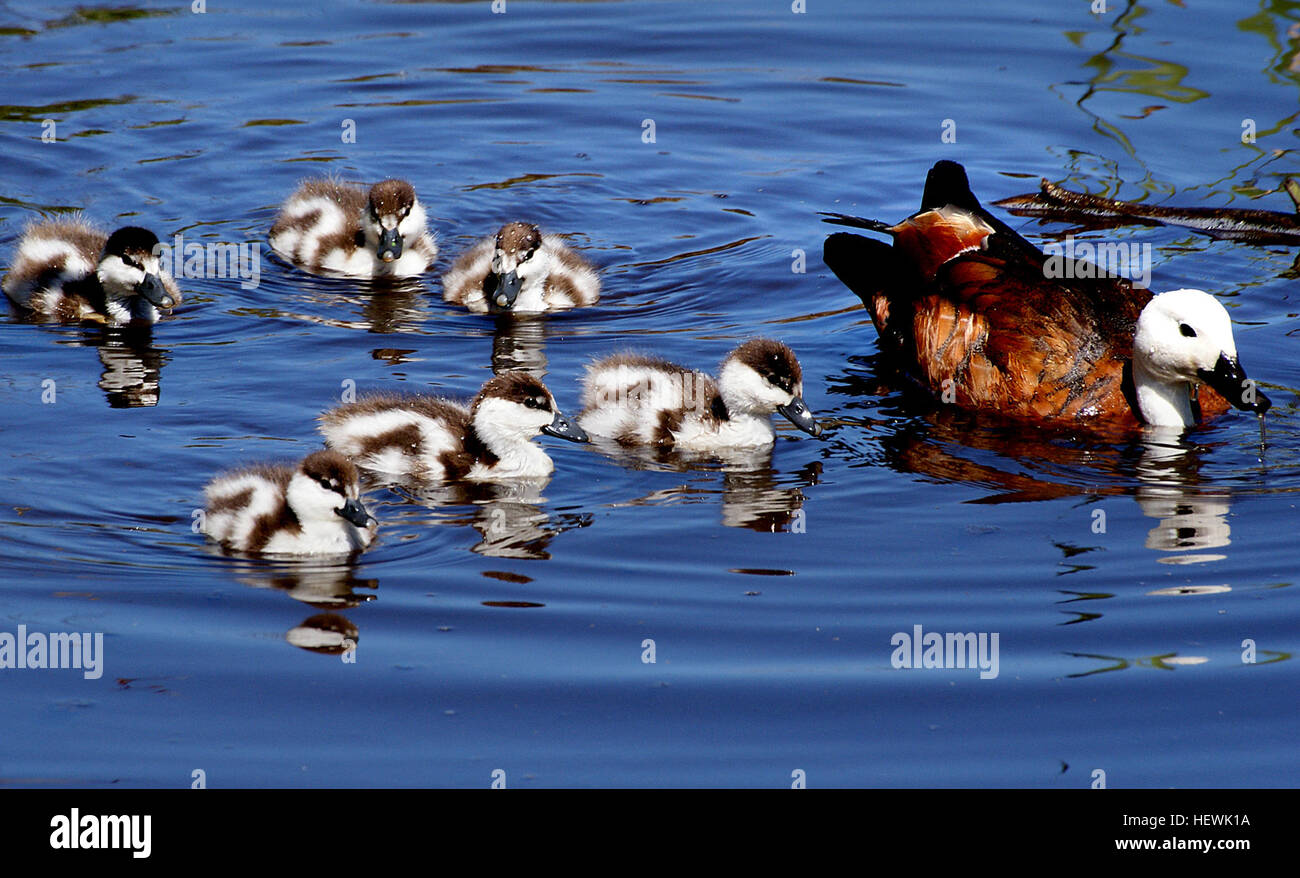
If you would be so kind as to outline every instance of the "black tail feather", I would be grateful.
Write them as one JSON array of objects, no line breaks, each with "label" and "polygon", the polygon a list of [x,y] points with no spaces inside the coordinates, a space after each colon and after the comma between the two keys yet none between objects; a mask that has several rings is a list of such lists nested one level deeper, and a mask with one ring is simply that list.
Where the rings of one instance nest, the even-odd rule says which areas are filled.
[{"label": "black tail feather", "polygon": [[820,216],[824,217],[823,222],[833,224],[866,229],[883,233],[890,234],[891,227],[887,224],[879,221],[842,214],[826,212],[819,212]]},{"label": "black tail feather", "polygon": [[895,271],[895,255],[891,246],[885,242],[850,233],[833,233],[825,239],[823,251],[823,260],[839,279],[866,304],[870,303],[872,297],[893,278]]},{"label": "black tail feather", "polygon": [[953,161],[941,160],[934,165],[927,174],[920,210],[924,211],[952,205],[982,216],[985,212],[971,190],[966,172],[963,166]]}]

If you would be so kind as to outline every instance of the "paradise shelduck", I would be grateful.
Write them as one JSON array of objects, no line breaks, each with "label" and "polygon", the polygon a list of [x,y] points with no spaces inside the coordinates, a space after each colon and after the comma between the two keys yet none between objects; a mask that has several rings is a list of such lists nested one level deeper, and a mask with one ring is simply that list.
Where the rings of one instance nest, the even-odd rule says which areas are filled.
[{"label": "paradise shelduck", "polygon": [[1177,290],[1157,295],[1120,277],[1104,276],[1091,265],[1063,271],[1028,241],[983,209],[970,190],[965,170],[957,163],[941,160],[929,172],[919,212],[895,226],[832,213],[826,221],[891,234],[894,245],[850,233],[831,234],[824,244],[824,262],[864,302],[886,350],[936,396],[967,408],[993,410],[1010,417],[1081,426],[1134,426],[1142,424],[1185,428],[1225,412],[1231,406],[1263,414],[1272,404],[1247,378],[1238,360],[1228,313],[1213,296],[1198,290]]}]

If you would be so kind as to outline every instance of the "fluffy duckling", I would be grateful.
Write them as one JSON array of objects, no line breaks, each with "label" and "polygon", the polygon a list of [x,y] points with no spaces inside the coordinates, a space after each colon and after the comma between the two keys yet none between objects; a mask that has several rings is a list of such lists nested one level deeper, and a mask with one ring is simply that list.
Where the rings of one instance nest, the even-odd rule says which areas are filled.
[{"label": "fluffy duckling", "polygon": [[159,309],[171,309],[181,302],[181,294],[172,276],[160,266],[157,237],[149,230],[138,227],[123,227],[109,235],[78,218],[34,223],[24,231],[11,267],[0,286],[14,303],[41,315],[65,321],[83,321],[117,325],[135,322],[153,324],[160,318]]},{"label": "fluffy duckling", "polygon": [[1156,296],[1122,278],[1095,275],[1091,265],[1073,273],[1056,272],[1039,250],[979,205],[959,164],[943,160],[931,169],[919,212],[896,226],[834,214],[829,221],[891,234],[894,246],[846,232],[828,236],[823,257],[839,278],[865,302],[884,347],[937,396],[952,393],[956,404],[1040,422],[1087,426],[1152,426],[1186,428],[1235,407],[1263,414],[1272,404],[1247,378],[1239,362],[1228,313],[1213,296],[1198,290],[1177,290]]},{"label": "fluffy duckling", "polygon": [[427,480],[495,481],[516,478],[545,478],[555,469],[548,454],[530,441],[540,433],[583,443],[589,438],[562,415],[549,391],[541,381],[525,372],[511,371],[488,380],[468,406],[455,401],[424,395],[379,394],[365,397],[326,412],[319,418],[327,445],[349,456],[366,470]]},{"label": "fluffy duckling", "polygon": [[305,181],[285,202],[269,234],[269,245],[281,256],[309,272],[360,278],[393,278],[419,276],[433,265],[437,252],[434,236],[426,229],[426,213],[409,182],[393,178],[376,183],[368,190],[326,178]]},{"label": "fluffy duckling", "polygon": [[339,453],[323,449],[308,456],[296,467],[263,465],[220,474],[204,489],[207,501],[202,530],[228,549],[259,554],[293,555],[346,554],[361,551],[372,542],[374,521],[359,501],[359,480],[356,468]]},{"label": "fluffy duckling", "polygon": [[564,244],[557,235],[542,235],[536,225],[513,221],[503,226],[494,237],[484,238],[461,256],[443,278],[444,301],[463,306],[476,313],[532,313],[561,310],[594,304],[599,298],[600,282],[596,269]]},{"label": "fluffy duckling", "polygon": [[724,359],[718,379],[657,358],[633,354],[617,354],[589,365],[583,381],[583,410],[577,422],[592,435],[612,438],[622,444],[670,447],[685,451],[711,451],[772,445],[775,435],[769,416],[778,411],[804,432],[816,437],[822,430],[802,399],[802,372],[794,353],[782,342],[756,338],[740,345]]}]

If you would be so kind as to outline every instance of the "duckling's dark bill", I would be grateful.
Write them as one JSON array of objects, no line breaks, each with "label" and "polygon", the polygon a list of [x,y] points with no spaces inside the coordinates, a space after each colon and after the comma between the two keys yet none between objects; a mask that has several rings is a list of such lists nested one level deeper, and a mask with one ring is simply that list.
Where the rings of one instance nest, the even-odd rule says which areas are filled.
[{"label": "duckling's dark bill", "polygon": [[1213,371],[1199,370],[1198,375],[1202,381],[1216,391],[1235,407],[1242,410],[1251,411],[1263,415],[1271,406],[1271,400],[1259,390],[1253,382],[1248,380],[1247,376],[1238,359],[1221,354]]},{"label": "duckling's dark bill", "polygon": [[818,424],[801,397],[795,397],[789,404],[776,408],[779,412],[794,424],[799,429],[815,437],[822,433],[822,427]]},{"label": "duckling's dark bill", "polygon": [[146,274],[144,278],[136,287],[136,292],[157,307],[168,309],[174,306],[175,302],[171,295],[166,290],[160,278],[153,274]]},{"label": "duckling's dark bill", "polygon": [[403,247],[403,240],[396,228],[389,230],[385,230],[381,235],[377,252],[379,258],[385,262],[393,262],[402,255]]},{"label": "duckling's dark bill", "polygon": [[365,509],[359,501],[354,499],[349,499],[341,509],[336,510],[337,514],[358,527],[364,528],[372,521],[378,523]]},{"label": "duckling's dark bill", "polygon": [[589,437],[585,431],[557,412],[550,424],[542,428],[542,432],[551,436],[577,442],[590,442]]},{"label": "duckling's dark bill", "polygon": [[489,274],[484,285],[485,296],[489,304],[489,310],[493,312],[507,311],[512,308],[522,288],[522,281],[514,270],[504,275],[496,274]]}]

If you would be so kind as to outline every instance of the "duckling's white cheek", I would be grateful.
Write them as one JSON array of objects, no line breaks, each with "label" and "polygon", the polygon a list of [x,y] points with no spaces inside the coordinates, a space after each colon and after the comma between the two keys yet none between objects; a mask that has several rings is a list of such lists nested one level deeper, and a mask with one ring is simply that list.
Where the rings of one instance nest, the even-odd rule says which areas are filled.
[{"label": "duckling's white cheek", "polygon": [[406,216],[401,219],[397,226],[399,233],[404,237],[413,236],[419,233],[425,225],[425,214],[418,204],[410,210]]},{"label": "duckling's white cheek", "polygon": [[128,266],[119,257],[113,256],[101,261],[97,274],[102,285],[114,291],[132,290],[144,279],[144,271]]}]

